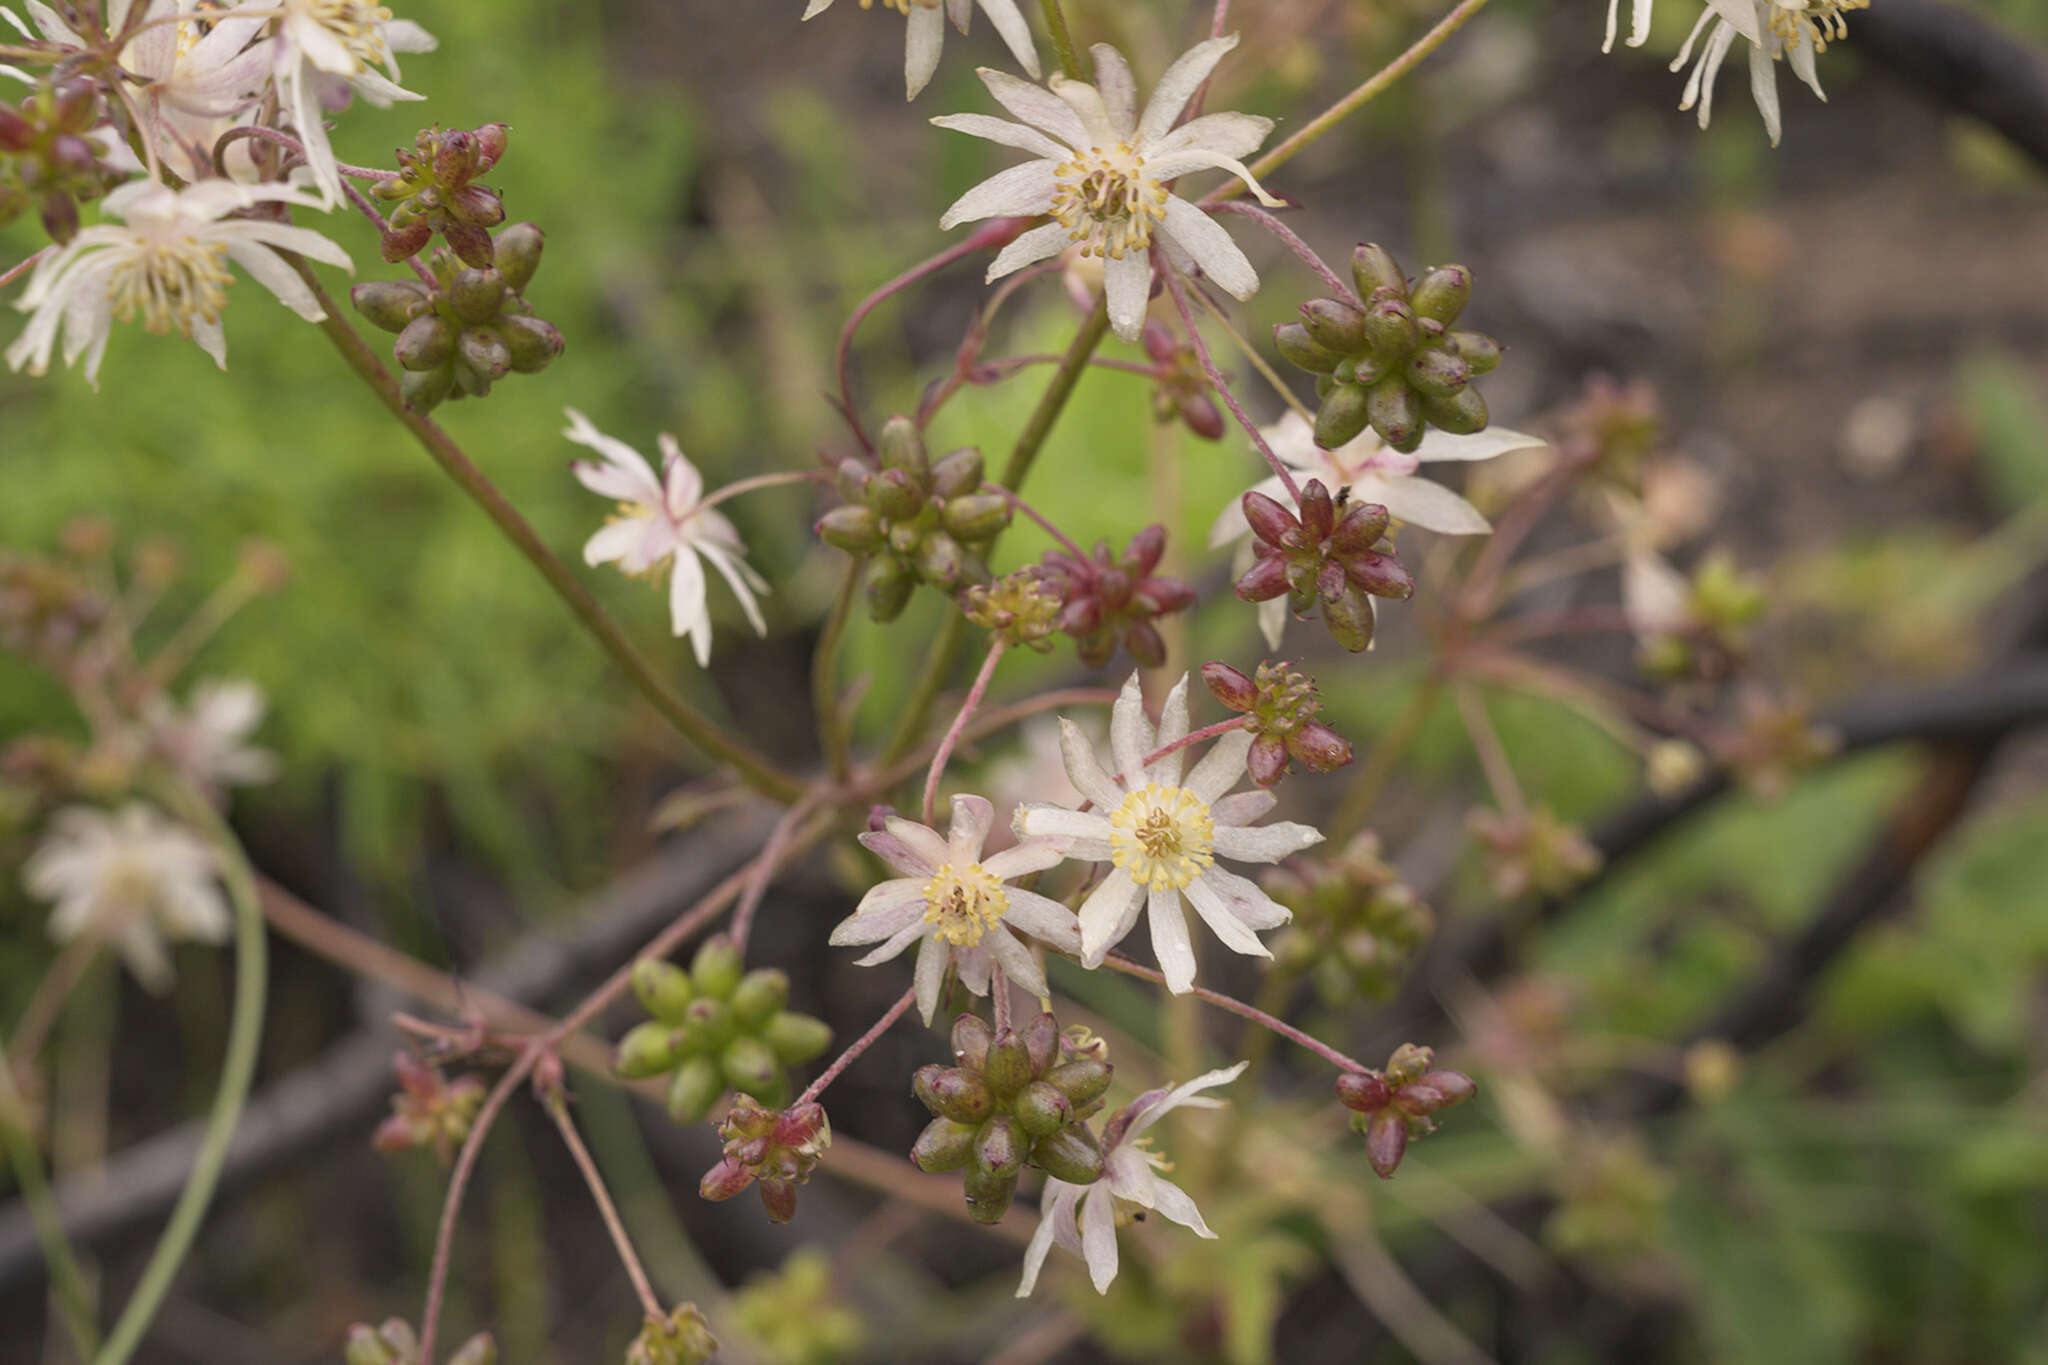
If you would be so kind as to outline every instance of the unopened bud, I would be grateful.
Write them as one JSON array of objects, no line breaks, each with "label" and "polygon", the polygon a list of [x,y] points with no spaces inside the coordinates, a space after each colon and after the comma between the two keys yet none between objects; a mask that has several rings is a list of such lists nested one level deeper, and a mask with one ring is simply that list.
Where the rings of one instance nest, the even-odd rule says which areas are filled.
[{"label": "unopened bud", "polygon": [[461,330],[457,339],[458,355],[467,369],[475,375],[491,380],[500,378],[511,370],[511,355],[509,347],[496,329],[489,327],[471,327]]},{"label": "unopened bud", "polygon": [[879,438],[879,451],[884,468],[903,471],[922,483],[929,476],[930,468],[923,439],[914,421],[905,415],[891,417],[883,428]]},{"label": "unopened bud", "polygon": [[1201,671],[1203,680],[1217,700],[1233,711],[1243,712],[1251,709],[1258,699],[1258,691],[1252,680],[1236,669],[1219,661],[1211,661],[1203,665]]},{"label": "unopened bud", "polygon": [[1468,386],[1449,398],[1425,397],[1422,402],[1422,412],[1430,424],[1451,434],[1468,435],[1483,430],[1490,420],[1489,410],[1483,397],[1476,388]]},{"label": "unopened bud", "polygon": [[541,319],[517,314],[501,316],[497,324],[497,331],[504,341],[511,361],[512,370],[519,373],[535,373],[543,370],[562,354],[565,348],[565,340],[561,332],[552,324]]},{"label": "unopened bud", "polygon": [[1320,345],[1302,323],[1277,325],[1274,329],[1274,345],[1283,358],[1296,367],[1314,374],[1328,375],[1337,367],[1343,356]]},{"label": "unopened bud", "polygon": [[1405,1155],[1409,1134],[1405,1116],[1389,1107],[1372,1116],[1366,1131],[1366,1142],[1368,1159],[1375,1173],[1382,1178],[1391,1178]]},{"label": "unopened bud", "polygon": [[486,323],[497,317],[506,293],[506,279],[494,269],[472,269],[458,272],[448,288],[449,308],[460,321],[474,325]]},{"label": "unopened bud", "polygon": [[505,283],[513,292],[523,294],[539,265],[545,242],[545,234],[533,223],[520,223],[506,229],[497,236],[493,249],[493,264]]},{"label": "unopened bud", "polygon": [[1313,299],[1300,306],[1302,324],[1313,341],[1326,350],[1342,355],[1347,355],[1366,349],[1365,315],[1358,307],[1346,301],[1334,299]]},{"label": "unopened bud", "polygon": [[1375,291],[1381,288],[1406,290],[1406,278],[1395,258],[1384,248],[1375,244],[1360,244],[1355,248],[1351,266],[1354,283],[1361,298],[1370,298]]},{"label": "unopened bud", "polygon": [[919,1169],[929,1173],[945,1173],[965,1167],[973,1157],[979,1125],[959,1122],[945,1118],[935,1118],[922,1132],[912,1147],[910,1158]]},{"label": "unopened bud", "polygon": [[1472,286],[1471,272],[1461,265],[1444,265],[1426,271],[1418,280],[1410,295],[1412,306],[1418,316],[1432,319],[1447,327],[1455,322],[1469,298]]},{"label": "unopened bud", "polygon": [[350,292],[351,303],[364,318],[382,330],[398,333],[431,308],[431,298],[420,285],[409,281],[380,281],[355,285]]},{"label": "unopened bud", "polygon": [[984,462],[980,449],[969,447],[950,452],[932,465],[931,481],[934,494],[942,498],[951,499],[979,490],[984,476]]},{"label": "unopened bud", "polygon": [[1358,436],[1368,425],[1370,418],[1369,395],[1367,390],[1354,384],[1340,384],[1324,399],[1318,411],[1314,425],[1314,442],[1323,449],[1340,449]]},{"label": "unopened bud", "polygon": [[717,1063],[707,1056],[696,1056],[685,1059],[675,1070],[666,1097],[666,1104],[672,1118],[678,1123],[689,1124],[701,1121],[727,1088],[724,1077]]},{"label": "unopened bud", "polygon": [[626,1034],[619,1043],[614,1068],[620,1075],[629,1079],[641,1079],[664,1073],[676,1065],[682,1051],[678,1030],[666,1022],[652,1021],[637,1026]]}]

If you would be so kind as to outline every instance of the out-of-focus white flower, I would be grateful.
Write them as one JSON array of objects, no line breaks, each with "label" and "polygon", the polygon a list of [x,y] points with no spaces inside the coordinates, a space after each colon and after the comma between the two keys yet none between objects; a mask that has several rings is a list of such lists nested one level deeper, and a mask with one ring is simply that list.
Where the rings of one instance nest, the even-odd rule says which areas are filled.
[{"label": "out-of-focus white flower", "polygon": [[89,226],[38,263],[17,308],[33,314],[19,339],[5,351],[8,367],[41,376],[47,369],[61,327],[67,366],[85,356],[84,375],[94,385],[113,320],[128,321],[139,313],[149,332],[188,336],[225,369],[225,339],[220,320],[232,279],[229,261],[240,266],[303,319],[317,322],[325,316],[310,288],[276,252],[281,248],[342,269],[353,269],[346,252],[316,231],[263,219],[233,219],[225,215],[265,202],[319,208],[306,191],[280,184],[244,185],[216,178],[180,190],[142,179],[118,187],[101,201],[102,210],[122,222]]},{"label": "out-of-focus white flower", "polygon": [[1827,98],[1818,81],[1815,58],[1829,40],[1846,34],[1845,11],[1869,6],[1869,0],[1710,0],[1670,67],[1674,72],[1686,66],[1703,31],[1706,36],[1687,82],[1679,109],[1697,108],[1700,128],[1709,126],[1714,81],[1736,37],[1746,40],[1751,90],[1773,146],[1779,144],[1782,128],[1775,73],[1777,60],[1784,58],[1798,76],[1823,102]]},{"label": "out-of-focus white flower", "polygon": [[[882,7],[904,14],[907,19],[905,68],[907,99],[914,99],[928,83],[940,60],[947,17],[963,35],[967,34],[974,6],[977,2],[1019,63],[1035,80],[1040,74],[1039,61],[1028,23],[1014,0],[880,0]],[[802,18],[807,21],[831,7],[835,0],[811,0]],[[876,0],[859,0],[863,9],[873,8]]]},{"label": "out-of-focus white flower", "polygon": [[[1543,439],[1494,425],[1468,436],[1429,429],[1415,452],[1404,454],[1387,447],[1369,427],[1338,451],[1326,451],[1315,444],[1312,425],[1292,410],[1260,431],[1275,455],[1304,481],[1318,478],[1333,495],[1348,486],[1353,500],[1384,505],[1396,519],[1442,534],[1462,535],[1483,534],[1492,530],[1485,517],[1459,494],[1416,473],[1423,462],[1484,462],[1514,451],[1541,448]],[[1240,575],[1251,565],[1250,527],[1243,514],[1241,499],[1232,499],[1217,516],[1210,533],[1211,549],[1242,539],[1236,571]],[[1270,647],[1278,649],[1288,614],[1285,597],[1259,603],[1258,620]],[[1276,475],[1254,486],[1256,491],[1286,503],[1285,489]]]},{"label": "out-of-focus white flower", "polygon": [[712,629],[702,558],[710,563],[728,583],[757,634],[766,635],[766,626],[754,594],[769,591],[766,582],[744,561],[745,547],[736,529],[722,513],[703,506],[703,479],[669,434],[660,434],[661,474],[634,448],[597,430],[581,412],[565,408],[570,424],[564,434],[572,441],[599,452],[601,461],[575,461],[571,471],[588,490],[619,502],[619,513],[585,543],[584,558],[591,566],[614,561],[629,577],[668,572],[672,632],[679,637],[688,636],[700,667],[709,664]]},{"label": "out-of-focus white flower", "polygon": [[1097,81],[1093,85],[1054,74],[1046,88],[983,67],[979,74],[993,97],[1023,123],[981,115],[944,115],[932,123],[1033,153],[1040,158],[1009,168],[970,190],[945,212],[942,228],[993,217],[1051,215],[1055,221],[1024,232],[999,254],[986,273],[990,281],[1057,254],[1073,242],[1103,258],[1104,288],[1112,327],[1125,342],[1138,340],[1153,282],[1150,248],[1156,243],[1183,273],[1198,267],[1222,289],[1239,299],[1249,298],[1259,286],[1254,268],[1226,231],[1201,209],[1170,192],[1171,181],[1202,169],[1222,169],[1239,177],[1269,207],[1279,203],[1264,192],[1240,160],[1264,142],[1272,120],[1238,113],[1213,113],[1174,126],[1191,98],[1239,39],[1232,35],[1204,41],[1179,59],[1162,76],[1141,116],[1137,111],[1135,80],[1122,54],[1104,44],[1093,47]]},{"label": "out-of-focus white flower", "polygon": [[927,1025],[934,1018],[947,965],[956,963],[961,981],[974,995],[987,995],[996,968],[1035,998],[1049,992],[1037,959],[1010,931],[1016,928],[1068,953],[1079,953],[1082,941],[1074,913],[1059,903],[1029,890],[1004,885],[1009,879],[1052,867],[1065,856],[1057,842],[1032,840],[984,858],[982,850],[993,822],[993,806],[981,796],[955,795],[947,837],[911,820],[889,816],[882,832],[862,833],[859,841],[905,877],[881,882],[866,892],[854,914],[833,929],[832,945],[881,944],[858,962],[867,966],[895,958],[915,941],[920,946],[913,979],[920,1011]]},{"label": "out-of-focus white flower", "polygon": [[[1653,0],[1631,0],[1631,16],[1630,31],[1626,41],[1629,47],[1639,47],[1646,41],[1653,12]],[[1611,52],[1617,35],[1620,0],[1609,0],[1602,52]]]},{"label": "out-of-focus white flower", "polygon": [[193,687],[187,707],[181,710],[159,694],[145,708],[144,718],[157,751],[187,780],[211,793],[227,786],[264,783],[276,777],[279,761],[274,753],[246,742],[262,722],[267,703],[261,688],[247,680],[204,679]]},{"label": "out-of-focus white flower", "polygon": [[400,86],[396,53],[433,51],[437,41],[415,22],[393,19],[390,9],[374,0],[242,0],[239,10],[276,19],[269,43],[270,67],[282,107],[305,151],[311,172],[329,207],[341,199],[341,178],[323,120],[329,107],[337,107],[351,90],[381,108],[398,101],[425,98]]},{"label": "out-of-focus white flower", "polygon": [[1054,1242],[1084,1257],[1097,1293],[1106,1293],[1120,1266],[1115,1232],[1134,1209],[1154,1211],[1208,1239],[1216,1237],[1189,1196],[1159,1173],[1171,1167],[1143,1135],[1154,1123],[1176,1108],[1218,1108],[1224,1101],[1198,1093],[1234,1081],[1249,1065],[1242,1061],[1233,1067],[1210,1072],[1174,1089],[1149,1091],[1108,1120],[1103,1135],[1104,1170],[1098,1181],[1084,1187],[1048,1177],[1041,1198],[1041,1220],[1026,1250],[1017,1298],[1030,1296]]},{"label": "out-of-focus white flower", "polygon": [[138,802],[113,813],[82,807],[59,812],[47,836],[23,867],[23,883],[35,897],[55,903],[48,932],[62,942],[88,934],[100,936],[116,948],[139,981],[153,992],[167,989],[173,975],[165,941],[183,939],[216,944],[226,941],[232,932],[232,916],[216,882],[214,850],[191,831]]},{"label": "out-of-focus white flower", "polygon": [[1256,934],[1288,922],[1291,914],[1251,881],[1215,865],[1216,857],[1270,864],[1321,841],[1323,835],[1309,826],[1286,822],[1251,828],[1276,802],[1271,792],[1259,790],[1224,796],[1245,775],[1252,736],[1240,728],[1221,735],[1183,782],[1180,750],[1146,765],[1145,756],[1188,735],[1187,680],[1183,677],[1168,695],[1156,733],[1145,715],[1138,675],[1132,674],[1112,710],[1111,751],[1118,775],[1105,771],[1080,728],[1062,719],[1062,747],[1069,778],[1097,809],[1083,812],[1045,804],[1023,805],[1012,822],[1020,836],[1061,840],[1070,859],[1113,862],[1113,870],[1080,906],[1083,966],[1094,968],[1134,928],[1140,909],[1148,909],[1152,944],[1170,991],[1184,994],[1192,985],[1197,965],[1181,901],[1185,898],[1222,941],[1239,954],[1271,956]]}]

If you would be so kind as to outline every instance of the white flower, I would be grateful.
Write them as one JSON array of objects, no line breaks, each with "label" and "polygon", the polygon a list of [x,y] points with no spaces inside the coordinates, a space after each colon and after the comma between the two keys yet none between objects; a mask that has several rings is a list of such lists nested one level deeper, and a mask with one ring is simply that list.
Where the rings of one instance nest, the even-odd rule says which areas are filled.
[{"label": "white flower", "polygon": [[207,791],[216,791],[225,786],[264,783],[277,776],[277,755],[246,742],[260,724],[267,708],[262,688],[247,680],[205,679],[194,685],[187,708],[181,711],[159,694],[145,708],[145,720],[158,751],[184,778]]},{"label": "white flower", "polygon": [[1085,1258],[1097,1293],[1106,1293],[1120,1266],[1115,1233],[1133,1208],[1156,1212],[1208,1239],[1216,1237],[1189,1196],[1158,1173],[1169,1166],[1144,1137],[1146,1130],[1175,1108],[1218,1108],[1223,1101],[1197,1093],[1235,1080],[1249,1064],[1241,1062],[1230,1068],[1210,1072],[1172,1090],[1150,1090],[1110,1119],[1103,1134],[1104,1170],[1096,1181],[1084,1187],[1048,1177],[1041,1198],[1041,1220],[1026,1250],[1017,1298],[1028,1297],[1032,1292],[1054,1241]]},{"label": "white flower", "polygon": [[[1653,9],[1653,0],[1631,0],[1631,22],[1627,45],[1631,47],[1640,47],[1647,40]],[[1617,33],[1620,0],[1609,0],[1605,33],[1602,49],[1603,53],[1611,52]]]},{"label": "white flower", "polygon": [[329,206],[341,199],[341,178],[323,120],[329,106],[338,105],[351,90],[381,108],[398,101],[425,98],[402,88],[395,53],[433,51],[437,41],[414,22],[393,19],[389,9],[375,0],[242,0],[239,9],[277,19],[269,44],[271,70],[284,112],[306,152],[309,167]]},{"label": "white flower", "polygon": [[23,867],[23,882],[34,896],[56,903],[48,925],[51,937],[64,942],[88,933],[112,942],[143,986],[159,992],[171,983],[171,967],[165,939],[185,939],[218,944],[230,938],[233,919],[216,883],[214,851],[196,835],[143,804],[130,804],[115,814],[77,807],[58,813],[47,836]]},{"label": "white flower", "polygon": [[1003,885],[1008,879],[1054,866],[1065,856],[1057,842],[1031,841],[983,858],[982,850],[993,821],[993,806],[981,796],[954,795],[948,836],[905,818],[888,817],[884,831],[860,834],[859,841],[905,877],[879,883],[865,894],[854,914],[834,928],[829,942],[838,946],[881,943],[858,964],[871,965],[895,958],[913,942],[920,943],[914,978],[919,1007],[927,1025],[934,1018],[947,965],[957,964],[962,983],[975,995],[987,995],[995,968],[1036,998],[1049,994],[1037,959],[1010,931],[1016,928],[1068,953],[1079,953],[1082,941],[1074,913],[1058,902],[1025,889]]},{"label": "white flower", "polygon": [[1708,5],[1669,68],[1675,72],[1685,66],[1700,35],[1711,27],[1687,82],[1680,105],[1681,111],[1697,106],[1700,128],[1709,126],[1713,84],[1736,36],[1747,40],[1751,91],[1774,147],[1781,139],[1781,118],[1774,63],[1782,57],[1823,102],[1827,98],[1818,81],[1814,58],[1830,40],[1846,33],[1843,11],[1867,7],[1870,0],[1708,0]]},{"label": "white flower", "polygon": [[94,385],[112,322],[141,315],[149,332],[188,336],[225,369],[225,338],[219,321],[233,277],[227,263],[238,264],[303,319],[317,322],[325,316],[308,285],[276,252],[281,248],[346,270],[353,267],[345,251],[315,231],[264,219],[229,219],[226,214],[264,202],[319,207],[304,191],[280,184],[245,185],[212,179],[178,190],[142,179],[118,187],[101,201],[102,210],[123,222],[90,226],[39,262],[17,307],[34,315],[5,356],[10,368],[41,376],[47,369],[61,325],[67,366],[85,355],[85,378]]},{"label": "white flower", "polygon": [[613,561],[630,577],[668,572],[672,631],[677,637],[689,636],[699,666],[708,665],[712,631],[702,559],[709,561],[732,589],[755,632],[766,635],[766,626],[754,595],[769,587],[744,560],[745,548],[735,528],[721,512],[700,505],[703,500],[703,478],[666,432],[658,438],[664,464],[659,478],[643,455],[623,442],[599,432],[578,410],[565,409],[571,424],[564,434],[572,441],[598,451],[603,460],[574,462],[571,472],[589,491],[617,500],[621,511],[585,543],[584,558],[591,566]]},{"label": "white flower", "polygon": [[1105,772],[1080,728],[1062,718],[1062,747],[1069,778],[1097,809],[1084,812],[1039,803],[1019,808],[1013,823],[1020,836],[1058,838],[1073,859],[1113,862],[1113,869],[1080,906],[1083,965],[1094,969],[1135,926],[1140,909],[1148,909],[1152,944],[1169,989],[1178,995],[1191,987],[1197,966],[1181,902],[1184,897],[1225,945],[1241,954],[1271,956],[1255,933],[1278,927],[1292,917],[1253,882],[1215,865],[1216,856],[1270,864],[1321,841],[1323,835],[1307,825],[1286,823],[1250,828],[1276,801],[1269,791],[1224,795],[1246,772],[1251,733],[1239,728],[1220,736],[1183,782],[1180,750],[1145,765],[1146,755],[1180,741],[1189,733],[1185,677],[1170,691],[1156,734],[1144,712],[1138,674],[1132,674],[1112,710],[1111,752],[1119,774]]},{"label": "white flower", "polygon": [[[1384,445],[1370,427],[1338,451],[1327,451],[1315,445],[1312,425],[1292,410],[1260,431],[1275,455],[1304,483],[1311,478],[1320,480],[1333,496],[1348,486],[1353,500],[1386,506],[1394,518],[1444,535],[1483,535],[1492,529],[1482,514],[1459,494],[1416,473],[1421,463],[1486,461],[1517,450],[1541,448],[1543,439],[1496,426],[1465,436],[1430,428],[1415,452],[1404,454]],[[1210,548],[1218,548],[1251,535],[1238,498],[1226,504],[1211,527]],[[1278,649],[1287,616],[1285,597],[1259,603],[1259,624],[1271,648]],[[1276,475],[1254,486],[1256,491],[1286,503],[1284,486]],[[1238,574],[1251,566],[1250,543],[1240,546]]]},{"label": "white flower", "polygon": [[[1035,79],[1040,75],[1040,64],[1028,25],[1015,0],[942,0],[929,0],[880,0],[883,7],[903,13],[907,18],[905,67],[907,99],[914,99],[928,83],[940,60],[947,16],[962,34],[967,34],[974,4],[978,2],[1020,65]],[[808,20],[828,10],[835,0],[811,0],[802,18]],[[859,0],[863,9],[873,8],[876,0]]]},{"label": "white flower", "polygon": [[1186,105],[1238,38],[1233,35],[1204,41],[1175,62],[1161,78],[1141,117],[1137,112],[1134,76],[1122,55],[1104,44],[1093,47],[1097,83],[1093,85],[1054,75],[1046,89],[985,67],[978,73],[994,98],[1023,124],[978,114],[937,117],[932,123],[1030,152],[1041,158],[1007,169],[964,194],[942,217],[942,228],[991,217],[1048,215],[1056,220],[1023,233],[999,254],[986,273],[990,281],[1060,253],[1072,242],[1104,258],[1104,285],[1111,324],[1124,341],[1138,340],[1152,284],[1151,247],[1156,243],[1184,273],[1198,266],[1220,287],[1238,299],[1250,298],[1259,285],[1254,268],[1222,227],[1196,206],[1170,192],[1177,177],[1205,169],[1223,169],[1239,177],[1269,206],[1280,203],[1264,193],[1240,159],[1265,141],[1272,120],[1238,113],[1211,113],[1174,127]]}]

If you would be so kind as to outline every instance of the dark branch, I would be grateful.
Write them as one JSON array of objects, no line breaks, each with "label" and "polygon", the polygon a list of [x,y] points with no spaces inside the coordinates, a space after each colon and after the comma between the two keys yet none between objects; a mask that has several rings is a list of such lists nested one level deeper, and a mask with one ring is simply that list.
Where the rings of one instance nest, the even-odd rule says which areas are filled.
[{"label": "dark branch", "polygon": [[1853,17],[1848,45],[1874,64],[1918,88],[1943,105],[1976,118],[2002,134],[2044,168],[2048,168],[2048,61],[2002,27],[1970,10],[1935,0],[1881,0]]}]

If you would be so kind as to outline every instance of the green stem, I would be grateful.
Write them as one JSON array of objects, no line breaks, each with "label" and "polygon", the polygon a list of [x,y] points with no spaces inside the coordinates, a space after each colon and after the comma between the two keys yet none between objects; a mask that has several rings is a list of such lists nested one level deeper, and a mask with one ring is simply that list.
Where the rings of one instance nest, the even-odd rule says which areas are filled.
[{"label": "green stem", "polygon": [[[1464,0],[1405,52],[1302,127],[1298,131],[1254,162],[1250,169],[1254,179],[1262,179],[1332,130],[1335,126],[1398,81],[1481,11],[1489,0]],[[1231,199],[1244,191],[1244,182],[1234,178],[1204,200],[1207,205]]]},{"label": "green stem", "polygon": [[833,780],[844,783],[850,772],[850,737],[845,710],[841,704],[838,683],[839,657],[862,571],[862,561],[853,558],[847,565],[835,601],[818,640],[812,663],[812,687],[817,729]]},{"label": "green stem", "polygon": [[236,968],[233,1006],[221,1079],[194,1164],[169,1221],[135,1289],[92,1365],[126,1365],[171,1287],[175,1275],[192,1247],[215,1189],[253,1079],[262,1033],[267,972],[265,930],[253,875],[231,831],[208,803],[194,795],[181,793],[178,814],[205,832],[221,854],[221,874],[233,905],[236,929]]},{"label": "green stem", "polygon": [[1048,31],[1064,72],[1071,79],[1088,81],[1092,74],[1074,44],[1059,0],[1041,0],[1041,8]]},{"label": "green stem", "polygon": [[26,1106],[14,1083],[12,1071],[0,1050],[0,1141],[4,1143],[37,1236],[66,1329],[70,1333],[80,1360],[91,1360],[100,1345],[88,1280],[69,1241],[37,1147],[29,1131]]},{"label": "green stem", "polygon": [[1011,490],[1019,491],[1054,424],[1086,370],[1090,359],[1110,326],[1105,302],[1099,304],[1084,324],[1063,356],[1059,366],[1006,462],[998,483]]},{"label": "green stem", "polygon": [[545,544],[531,526],[441,427],[407,408],[395,380],[337,308],[306,262],[293,258],[294,267],[320,301],[326,317],[318,324],[344,359],[450,478],[467,493],[550,585],[589,634],[612,657],[656,710],[702,751],[734,767],[752,789],[787,803],[801,794],[804,786],[754,749],[735,738],[668,686],[581,582]]},{"label": "green stem", "polygon": [[1383,787],[1441,697],[1443,682],[1434,673],[1419,683],[1407,706],[1391,727],[1378,736],[1366,765],[1353,781],[1343,801],[1324,826],[1332,847],[1341,846],[1363,828]]}]

